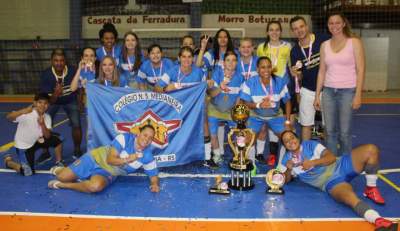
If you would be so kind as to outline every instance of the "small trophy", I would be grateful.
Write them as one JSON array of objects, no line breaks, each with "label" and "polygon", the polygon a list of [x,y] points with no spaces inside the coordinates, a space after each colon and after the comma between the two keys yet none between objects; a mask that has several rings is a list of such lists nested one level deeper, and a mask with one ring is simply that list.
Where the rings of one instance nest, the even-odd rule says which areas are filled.
[{"label": "small trophy", "polygon": [[266,191],[266,193],[271,194],[284,194],[284,189],[283,191],[282,187],[285,183],[285,175],[282,173],[277,169],[272,169],[267,172],[267,174],[265,180],[268,186],[268,188]]},{"label": "small trophy", "polygon": [[250,112],[247,106],[243,104],[239,104],[232,108],[231,113],[232,118],[237,124],[237,128],[232,128],[228,134],[228,142],[231,148],[233,154],[233,158],[229,164],[231,171],[231,180],[227,183],[231,189],[240,190],[249,190],[253,188],[254,184],[251,177],[251,170],[253,169],[253,165],[252,161],[248,159],[248,154],[253,144],[255,139],[255,135],[253,131],[245,126],[247,120],[250,114]]},{"label": "small trophy", "polygon": [[215,194],[228,195],[230,194],[230,190],[227,183],[225,182],[223,182],[222,177],[223,176],[219,175],[215,178],[215,182],[214,186],[209,189],[209,193],[211,194]]}]

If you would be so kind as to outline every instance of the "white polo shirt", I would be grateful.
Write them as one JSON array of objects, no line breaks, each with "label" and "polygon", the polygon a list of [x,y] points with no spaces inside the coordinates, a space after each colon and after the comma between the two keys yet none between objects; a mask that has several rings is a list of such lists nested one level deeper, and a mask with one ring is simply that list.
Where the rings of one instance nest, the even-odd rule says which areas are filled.
[{"label": "white polo shirt", "polygon": [[[25,114],[18,116],[14,122],[18,123],[18,124],[15,136],[15,147],[21,149],[27,149],[33,146],[39,138],[43,136],[42,130],[38,122],[39,115],[35,108],[31,113]],[[44,118],[45,124],[48,129],[51,129],[51,117],[45,112]]]}]

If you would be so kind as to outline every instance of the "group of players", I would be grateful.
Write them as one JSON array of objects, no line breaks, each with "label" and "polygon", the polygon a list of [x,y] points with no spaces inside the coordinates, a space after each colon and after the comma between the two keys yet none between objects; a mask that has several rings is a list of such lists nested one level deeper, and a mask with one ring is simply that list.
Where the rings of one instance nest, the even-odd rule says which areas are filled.
[{"label": "group of players", "polygon": [[[335,199],[353,208],[356,213],[379,228],[389,228],[393,225],[391,221],[383,218],[367,204],[359,199],[354,192],[349,182],[361,172],[366,171],[367,187],[363,195],[379,204],[383,204],[384,200],[376,187],[377,173],[379,166],[379,149],[374,145],[370,144],[357,147],[351,152],[340,154],[332,152],[316,141],[311,140],[311,128],[314,123],[316,94],[321,44],[329,42],[328,36],[311,33],[304,18],[297,16],[290,20],[291,30],[298,40],[292,48],[291,43],[281,40],[282,27],[279,21],[268,22],[266,41],[258,45],[255,56],[252,38],[241,38],[239,48],[235,49],[228,30],[220,29],[211,42],[210,36],[202,36],[199,49],[195,49],[193,36],[183,36],[178,58],[175,62],[163,56],[162,47],[158,44],[154,44],[149,47],[146,55],[142,52],[138,36],[132,32],[126,32],[122,47],[117,44],[118,33],[112,24],[105,24],[98,34],[103,45],[96,50],[89,48],[83,49],[82,57],[75,75],[68,79],[64,73],[66,66],[58,67],[55,59],[64,53],[57,51],[53,52],[52,58],[54,86],[47,86],[50,96],[42,93],[36,95],[33,106],[9,113],[8,118],[19,123],[16,135],[16,145],[18,152],[25,152],[26,164],[14,162],[10,156],[3,158],[6,166],[28,175],[34,171],[34,152],[40,148],[56,147],[56,161],[62,161],[61,146],[61,138],[51,131],[51,117],[45,113],[50,103],[80,89],[84,91],[87,82],[116,87],[129,87],[166,93],[188,87],[203,82],[207,82],[206,118],[204,126],[205,154],[206,165],[216,169],[222,162],[225,123],[231,127],[236,126],[230,116],[230,109],[238,103],[245,103],[251,110],[251,115],[247,125],[257,134],[257,142],[250,152],[250,160],[264,162],[264,143],[268,135],[272,155],[268,156],[267,164],[274,166],[279,161],[279,169],[286,174],[287,183],[294,176],[307,183],[329,193]],[[49,182],[48,186],[53,189],[66,188],[88,193],[100,191],[115,180],[116,176],[131,173],[142,167],[150,178],[150,191],[160,192],[157,164],[152,155],[150,146],[156,130],[149,125],[142,127],[138,135],[128,134],[117,135],[110,145],[95,149],[83,155],[68,167],[58,164],[50,170],[58,178]],[[302,127],[301,141],[292,130],[295,113],[299,113],[299,121]],[[286,150],[278,161],[278,136]],[[33,132],[28,136],[20,133],[31,127]],[[343,15],[335,15],[342,19]],[[61,76],[63,82],[58,82]]]}]

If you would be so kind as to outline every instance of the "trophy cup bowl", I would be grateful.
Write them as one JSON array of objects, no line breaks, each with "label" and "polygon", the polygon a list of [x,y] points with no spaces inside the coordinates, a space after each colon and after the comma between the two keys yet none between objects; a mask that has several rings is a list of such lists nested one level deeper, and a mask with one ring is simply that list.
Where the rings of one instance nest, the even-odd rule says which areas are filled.
[{"label": "trophy cup bowl", "polygon": [[250,115],[250,111],[248,107],[246,105],[242,104],[237,104],[239,105],[236,105],[232,108],[231,113],[232,120],[238,124],[239,125],[244,125],[244,126]]},{"label": "trophy cup bowl", "polygon": [[278,170],[279,169],[272,169],[267,172],[265,180],[268,186],[266,193],[271,194],[284,194],[284,189],[283,191],[282,187],[285,183],[285,175]]}]

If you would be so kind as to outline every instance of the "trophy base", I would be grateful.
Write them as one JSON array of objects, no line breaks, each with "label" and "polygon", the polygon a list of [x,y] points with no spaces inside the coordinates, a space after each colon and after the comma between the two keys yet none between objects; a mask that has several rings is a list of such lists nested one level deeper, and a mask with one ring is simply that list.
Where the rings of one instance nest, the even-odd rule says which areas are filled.
[{"label": "trophy base", "polygon": [[239,180],[238,184],[234,182],[231,181],[231,179],[228,183],[229,188],[236,190],[243,191],[245,191],[252,190],[254,187],[255,186],[253,182],[250,183],[250,185],[244,185],[244,183],[243,179],[239,179]]},{"label": "trophy base", "polygon": [[267,194],[271,194],[282,195],[284,194],[284,190],[281,188],[275,189],[268,187],[268,189],[266,191]]},{"label": "trophy base", "polygon": [[231,193],[229,189],[219,189],[215,187],[211,187],[209,190],[209,194],[214,194],[225,195],[229,195]]},{"label": "trophy base", "polygon": [[229,163],[230,168],[231,170],[240,171],[249,171],[253,170],[253,165],[251,161],[249,160],[247,161],[243,164],[240,163],[235,161],[231,161],[231,163]]}]

